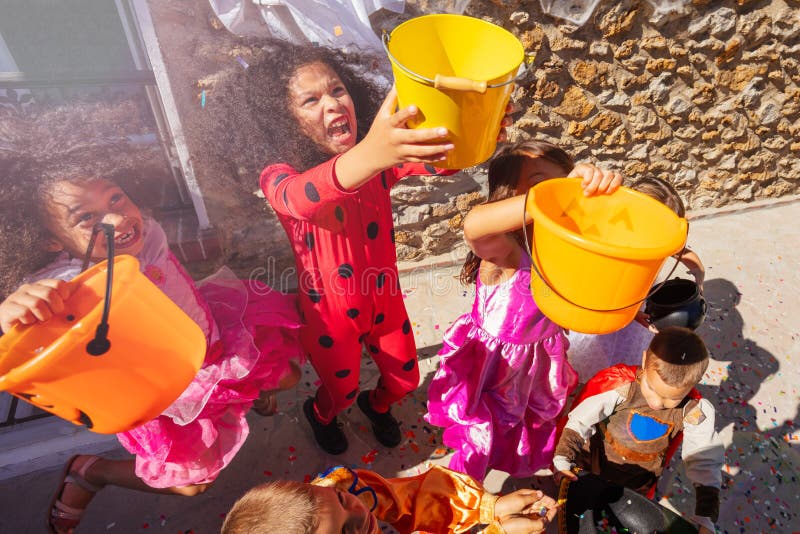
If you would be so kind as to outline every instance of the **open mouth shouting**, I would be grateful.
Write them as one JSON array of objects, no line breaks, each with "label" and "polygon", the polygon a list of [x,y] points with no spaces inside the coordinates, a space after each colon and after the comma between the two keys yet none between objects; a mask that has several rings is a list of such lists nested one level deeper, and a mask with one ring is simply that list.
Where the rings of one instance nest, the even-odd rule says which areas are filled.
[{"label": "open mouth shouting", "polygon": [[327,135],[336,142],[340,143],[348,140],[351,135],[351,126],[349,120],[345,115],[334,120],[327,126]]}]

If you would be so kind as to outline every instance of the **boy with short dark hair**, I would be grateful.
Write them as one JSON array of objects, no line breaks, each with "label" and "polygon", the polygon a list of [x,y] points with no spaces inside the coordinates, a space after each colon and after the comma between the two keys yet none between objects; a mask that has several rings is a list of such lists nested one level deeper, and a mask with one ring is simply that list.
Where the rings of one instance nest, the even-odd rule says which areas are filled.
[{"label": "boy with short dark hair", "polygon": [[715,411],[710,402],[701,398],[694,387],[702,378],[708,365],[708,352],[702,340],[688,328],[669,327],[656,334],[643,356],[641,367],[617,365],[601,371],[590,380],[572,408],[556,448],[553,462],[559,478],[566,476],[574,480],[573,466],[588,470],[609,482],[645,493],[653,488],[676,445],[675,440],[683,438],[682,456],[688,477],[695,484],[696,496],[695,521],[713,533],[718,511],[724,449],[714,428]]}]

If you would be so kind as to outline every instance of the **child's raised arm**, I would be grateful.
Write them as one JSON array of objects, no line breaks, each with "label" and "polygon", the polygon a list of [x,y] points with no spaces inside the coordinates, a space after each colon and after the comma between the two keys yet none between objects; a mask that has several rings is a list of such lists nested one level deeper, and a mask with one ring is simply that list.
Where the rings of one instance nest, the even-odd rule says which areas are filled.
[{"label": "child's raised arm", "polygon": [[695,279],[697,285],[702,293],[705,273],[705,269],[703,264],[698,255],[688,247],[683,249],[680,254],[680,262],[687,268],[689,272]]},{"label": "child's raised arm", "polygon": [[394,113],[397,103],[397,92],[393,86],[382,104],[365,138],[345,153],[336,161],[335,171],[338,182],[346,190],[355,190],[383,170],[405,162],[421,162],[434,164],[445,159],[446,152],[453,149],[454,145],[446,140],[448,133],[446,128],[409,129],[405,124],[419,112],[415,106],[409,106]]},{"label": "child's raised arm", "polygon": [[55,314],[64,310],[64,303],[71,293],[71,287],[67,282],[57,279],[45,279],[32,283],[23,285],[5,299],[0,305],[0,331],[7,332],[17,323],[28,325],[48,320]]}]

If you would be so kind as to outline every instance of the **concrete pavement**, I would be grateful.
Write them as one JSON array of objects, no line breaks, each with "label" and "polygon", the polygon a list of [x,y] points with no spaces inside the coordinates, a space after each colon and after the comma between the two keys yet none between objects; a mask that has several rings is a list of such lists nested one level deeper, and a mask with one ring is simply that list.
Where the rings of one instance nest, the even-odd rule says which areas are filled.
[{"label": "concrete pavement", "polygon": [[[718,427],[727,448],[719,528],[726,532],[788,532],[800,529],[800,472],[800,416],[800,318],[798,311],[800,251],[800,198],[693,215],[689,245],[700,254],[707,268],[705,292],[710,307],[706,322],[698,329],[711,350],[713,361],[701,387],[703,392],[718,408]],[[367,466],[387,476],[413,474],[424,468],[427,462],[448,463],[438,431],[421,420],[425,412],[426,386],[436,369],[436,352],[446,327],[472,304],[472,291],[461,287],[456,279],[464,251],[456,251],[448,257],[431,260],[424,266],[403,263],[402,283],[419,350],[422,386],[394,410],[403,423],[404,443],[393,451],[376,443],[360,410],[351,408],[341,416],[351,448],[339,458],[320,452],[300,411],[302,401],[314,391],[316,378],[308,366],[297,389],[279,395],[280,413],[267,419],[250,413],[251,435],[240,453],[208,492],[193,498],[141,493],[109,487],[93,499],[78,533],[180,532],[217,533],[227,508],[250,486],[280,478],[306,480],[332,464]],[[58,483],[60,465],[70,454],[63,450],[44,461],[30,461],[31,472],[0,481],[0,533],[43,532],[48,503]],[[671,508],[690,513],[693,498],[679,461],[675,461],[659,485]],[[510,479],[500,472],[490,472],[485,485],[495,492],[530,486],[531,481]],[[378,376],[373,362],[363,360],[362,388],[374,386]],[[110,454],[125,458],[125,452],[115,447]],[[9,447],[0,433],[0,450]],[[108,443],[91,445],[96,449],[108,449]]]}]

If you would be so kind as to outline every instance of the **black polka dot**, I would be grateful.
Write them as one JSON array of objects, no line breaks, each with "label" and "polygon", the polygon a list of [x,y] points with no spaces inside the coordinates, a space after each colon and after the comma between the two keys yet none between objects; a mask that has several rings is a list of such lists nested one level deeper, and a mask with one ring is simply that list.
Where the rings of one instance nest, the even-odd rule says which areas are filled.
[{"label": "black polka dot", "polygon": [[385,171],[382,171],[381,174],[381,182],[384,189],[389,189]]},{"label": "black polka dot", "polygon": [[378,273],[377,277],[376,278],[376,287],[380,289],[381,288],[383,287],[386,278],[385,273]]},{"label": "black polka dot", "polygon": [[401,169],[405,166],[404,165],[403,163],[399,163],[396,167],[399,169]]},{"label": "black polka dot", "polygon": [[350,375],[351,371],[348,369],[343,369],[336,372],[335,371],[335,376],[338,378],[344,378]]},{"label": "black polka dot", "polygon": [[366,334],[363,334],[359,336],[358,341],[359,344],[363,344],[364,341],[366,337]]},{"label": "black polka dot", "polygon": [[349,318],[354,319],[358,317],[360,313],[358,309],[353,308],[346,310],[346,314]]},{"label": "black polka dot", "polygon": [[313,202],[319,202],[320,198],[319,194],[315,186],[310,182],[305,183],[305,194],[308,199]]},{"label": "black polka dot", "polygon": [[432,174],[436,174],[437,172],[436,168],[433,165],[426,163],[424,165],[425,170],[429,173]]},{"label": "black polka dot", "polygon": [[383,322],[385,318],[384,314],[380,313],[375,318],[374,322],[375,324],[379,324]]},{"label": "black polka dot", "polygon": [[414,359],[410,359],[412,360],[407,361],[402,367],[403,370],[408,372],[413,370],[415,366],[416,362],[416,360]]},{"label": "black polka dot", "polygon": [[395,243],[396,238],[395,234],[395,230],[393,227],[390,232],[390,238],[392,243]]},{"label": "black polka dot", "polygon": [[367,226],[367,235],[369,239],[374,239],[377,237],[379,229],[377,222],[370,222]]},{"label": "black polka dot", "polygon": [[368,349],[371,353],[376,354],[380,351],[379,350],[376,346],[372,345],[370,345],[369,344]]},{"label": "black polka dot", "polygon": [[272,186],[276,186],[290,175],[287,173],[280,173],[275,179]]},{"label": "black polka dot", "polygon": [[333,347],[334,341],[330,336],[324,335],[319,337],[319,343],[322,347],[327,348]]},{"label": "black polka dot", "polygon": [[309,232],[305,234],[305,243],[307,247],[309,250],[313,250],[315,242],[315,239],[313,233]]},{"label": "black polka dot", "polygon": [[338,269],[338,274],[343,278],[350,278],[353,274],[353,269],[352,265],[346,263],[341,265],[340,265]]},{"label": "black polka dot", "polygon": [[411,330],[411,326],[410,322],[407,318],[403,323],[402,327],[402,331],[404,334],[408,334]]},{"label": "black polka dot", "polygon": [[336,219],[340,222],[344,222],[344,211],[342,207],[338,205],[335,209],[335,215]]},{"label": "black polka dot", "polygon": [[354,398],[357,394],[358,393],[358,389],[355,389],[353,390],[344,397],[349,400],[350,400]]},{"label": "black polka dot", "polygon": [[310,299],[313,303],[319,303],[321,300],[322,295],[321,294],[318,290],[314,289],[309,289],[308,291],[308,295]]}]

